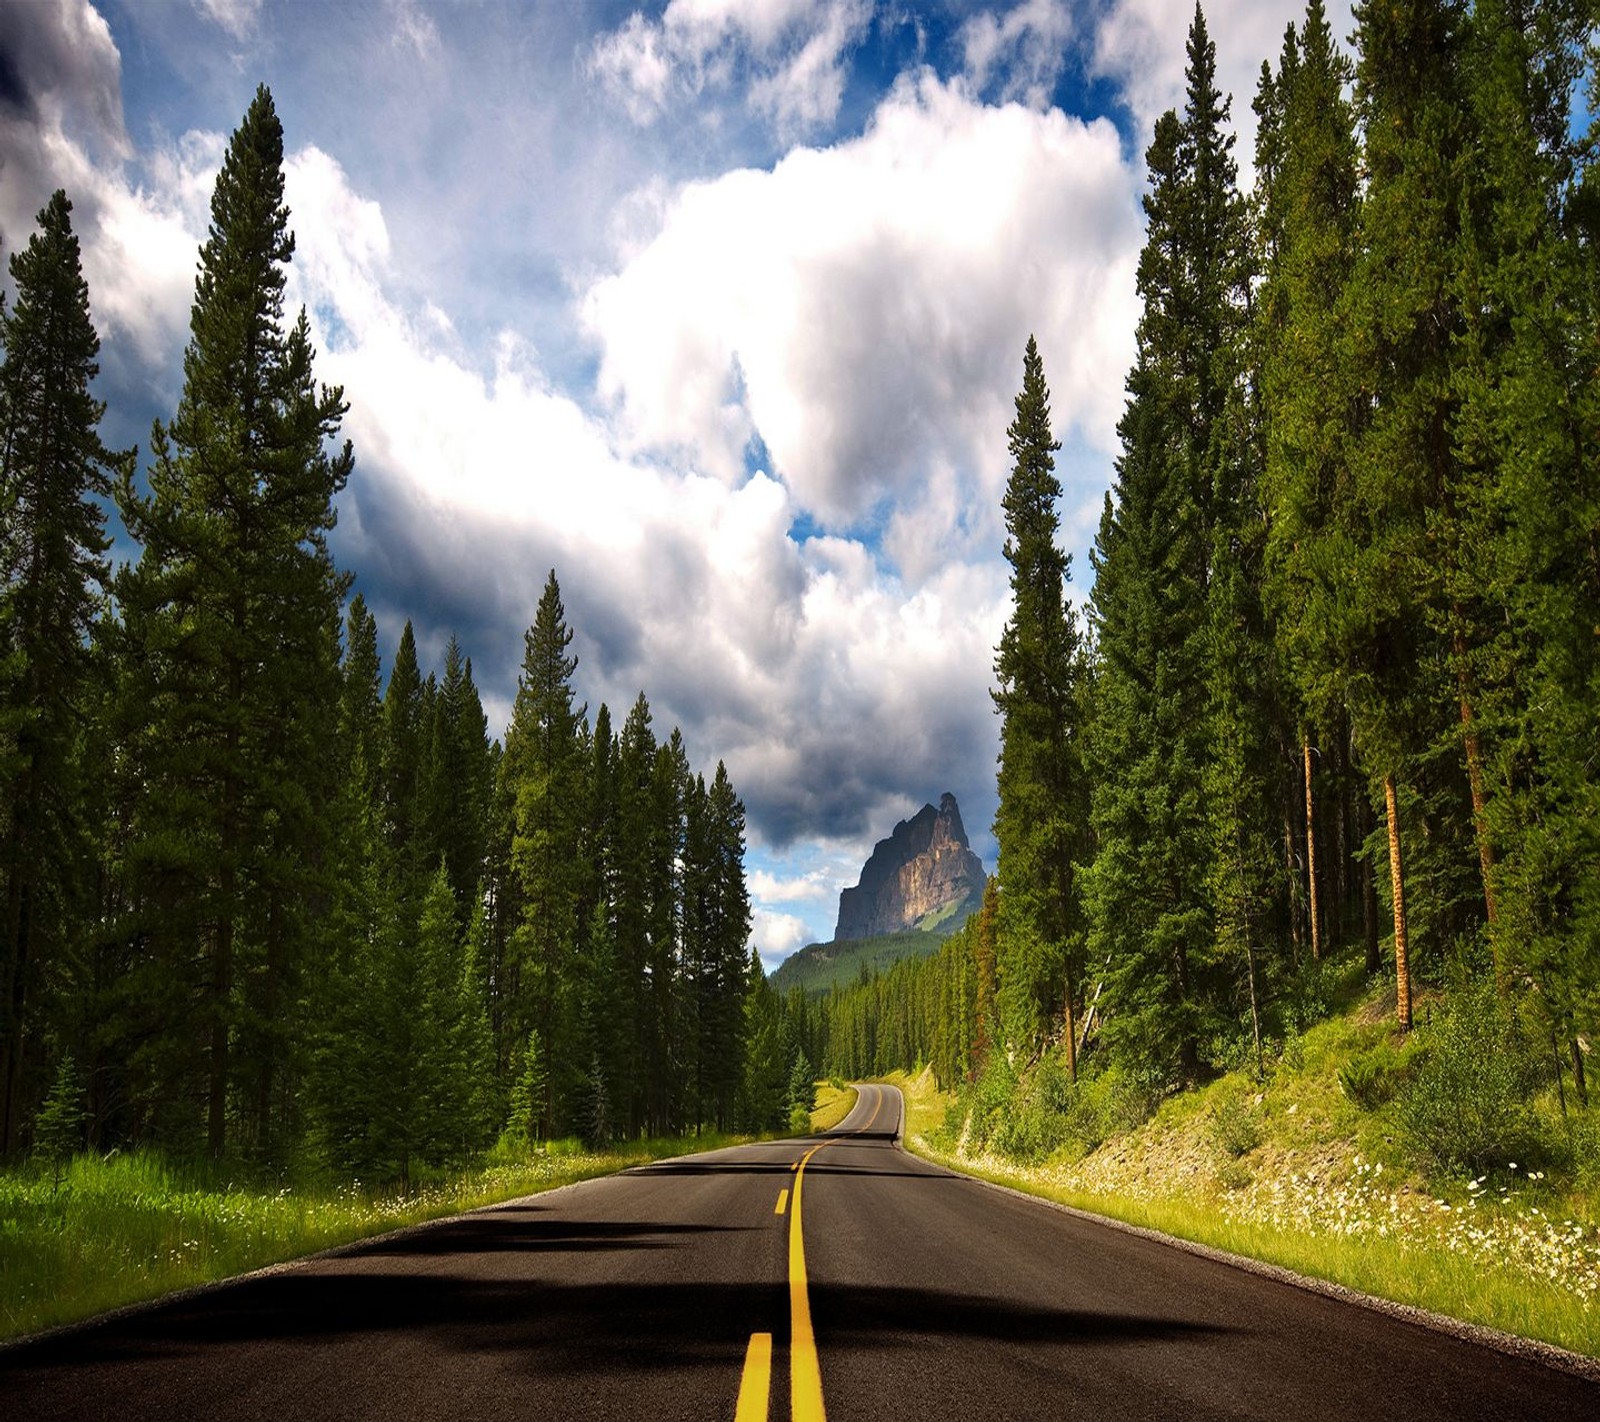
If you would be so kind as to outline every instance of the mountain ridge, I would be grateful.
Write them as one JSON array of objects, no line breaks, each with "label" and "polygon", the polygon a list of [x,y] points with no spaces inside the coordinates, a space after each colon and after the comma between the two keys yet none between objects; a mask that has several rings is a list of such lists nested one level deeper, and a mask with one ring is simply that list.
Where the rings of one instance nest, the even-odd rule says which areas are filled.
[{"label": "mountain ridge", "polygon": [[915,930],[926,921],[953,916],[949,910],[980,901],[987,875],[981,860],[970,848],[955,796],[946,790],[936,807],[929,802],[909,819],[898,822],[889,837],[878,841],[863,867],[857,885],[842,890],[833,942],[883,937]]}]

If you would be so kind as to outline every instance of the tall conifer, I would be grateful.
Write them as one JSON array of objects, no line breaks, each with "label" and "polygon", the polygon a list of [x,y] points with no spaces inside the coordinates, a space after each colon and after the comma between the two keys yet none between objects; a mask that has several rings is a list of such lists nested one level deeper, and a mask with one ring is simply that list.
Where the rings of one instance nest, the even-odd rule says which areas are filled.
[{"label": "tall conifer", "polygon": [[1143,302],[1113,503],[1109,496],[1094,554],[1099,668],[1091,739],[1095,856],[1088,881],[1091,956],[1108,964],[1107,1036],[1122,1050],[1164,1068],[1196,1074],[1201,1040],[1218,1029],[1219,978],[1232,975],[1216,956],[1212,855],[1215,833],[1205,788],[1215,751],[1209,735],[1214,676],[1209,591],[1214,561],[1237,526],[1241,471],[1230,415],[1236,409],[1245,280],[1244,216],[1224,122],[1230,107],[1215,88],[1215,52],[1198,7],[1188,40],[1187,101],[1182,118],[1171,110],[1158,120],[1147,156],[1151,188],[1144,201],[1150,230],[1139,263],[1138,288]]},{"label": "tall conifer", "polygon": [[1083,773],[1078,691],[1083,669],[1075,613],[1065,596],[1071,558],[1057,546],[1059,485],[1055,475],[1048,391],[1036,342],[1030,335],[1024,354],[1023,386],[1015,401],[1016,415],[1007,432],[1013,468],[1004,498],[1013,608],[996,654],[994,700],[1002,721],[996,821],[1002,899],[997,998],[1009,1041],[1036,1044],[1059,1017],[1071,1072],[1076,1073],[1075,987],[1080,968],[1082,921],[1075,874],[1086,844],[1087,796]]},{"label": "tall conifer", "polygon": [[38,216],[39,230],[9,262],[17,299],[10,312],[0,307],[0,526],[0,802],[0,1034],[0,1157],[15,1151],[28,1101],[27,1038],[35,1025],[38,988],[93,907],[83,903],[93,857],[82,749],[98,598],[108,578],[102,500],[110,494],[112,471],[129,460],[106,451],[97,431],[105,406],[90,394],[99,348],[66,195],[58,190]]},{"label": "tall conifer", "polygon": [[[244,1010],[271,1026],[292,1000],[291,980],[305,940],[297,911],[324,855],[328,715],[337,702],[334,626],[346,580],[335,570],[325,542],[335,518],[333,502],[354,463],[349,445],[329,451],[345,408],[340,391],[315,385],[306,315],[285,329],[282,292],[294,245],[283,200],[283,134],[271,97],[263,85],[231,140],[212,196],[210,233],[200,255],[182,397],[173,422],[154,426],[148,496],[125,477],[117,493],[124,522],[144,546],[140,560],[117,579],[127,647],[124,705],[144,788],[129,856],[138,896],[139,930],[171,974],[203,983],[202,1042],[189,1041],[203,1061],[206,1139],[213,1154],[226,1147],[231,1094],[248,1074],[256,1103],[271,1103],[283,1042],[268,1031],[251,1060],[235,1061],[232,1051]],[[273,1125],[257,1105],[252,1114],[257,1145],[266,1150]],[[167,1022],[165,1032],[187,1036],[188,1022]]]}]

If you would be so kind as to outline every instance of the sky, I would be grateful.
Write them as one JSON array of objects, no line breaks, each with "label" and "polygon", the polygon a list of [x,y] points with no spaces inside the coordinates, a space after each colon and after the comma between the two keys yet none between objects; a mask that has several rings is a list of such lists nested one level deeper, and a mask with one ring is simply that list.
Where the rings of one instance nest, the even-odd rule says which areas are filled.
[{"label": "sky", "polygon": [[[953,791],[975,849],[992,871],[998,722],[991,699],[994,650],[1010,609],[1001,499],[1009,469],[1006,438],[1029,334],[1037,337],[1049,387],[1074,601],[1082,604],[1133,353],[1144,150],[1159,112],[1182,103],[1189,0],[674,0],[664,5],[495,0],[6,0],[0,7],[0,253],[16,252],[57,186],[71,198],[98,332],[107,443],[148,451],[150,424],[176,408],[196,262],[220,157],[260,82],[269,85],[285,130],[287,200],[297,241],[287,299],[309,313],[320,380],[343,386],[356,461],[331,546],[376,614],[386,658],[410,618],[424,659],[437,667],[452,633],[470,655],[494,735],[509,719],[525,632],[552,567],[575,635],[578,697],[620,721],[643,689],[659,737],[678,725],[697,768],[724,761],[746,808],[755,942],[769,967],[803,944],[832,937],[839,894],[898,820]],[[1256,77],[1304,6],[1294,0],[1212,0],[1206,13],[1248,183]],[[1350,33],[1348,4],[1329,5],[1335,34]]]}]

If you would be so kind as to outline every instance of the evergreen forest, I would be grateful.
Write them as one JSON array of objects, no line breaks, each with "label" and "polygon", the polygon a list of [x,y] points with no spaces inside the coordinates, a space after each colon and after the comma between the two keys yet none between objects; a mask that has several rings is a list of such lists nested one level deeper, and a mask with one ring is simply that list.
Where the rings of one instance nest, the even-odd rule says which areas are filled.
[{"label": "evergreen forest", "polygon": [[[469,656],[453,638],[438,668],[424,667],[408,621],[382,678],[377,620],[328,551],[336,498],[354,468],[341,391],[317,383],[307,319],[284,312],[285,273],[295,251],[284,195],[282,126],[263,86],[228,145],[199,262],[178,409],[153,428],[145,476],[97,435],[105,407],[91,395],[99,348],[66,194],[57,192],[10,266],[16,295],[0,316],[0,906],[0,1156],[131,1147],[379,1183],[477,1159],[490,1144],[578,1136],[590,1142],[786,1124],[797,1052],[750,948],[742,805],[721,763],[709,774],[691,766],[680,733],[656,726],[643,692],[621,720],[575,702],[573,635],[552,570],[528,632],[514,708],[502,741],[490,739]],[[112,503],[138,553],[113,570],[105,520]]]},{"label": "evergreen forest", "polygon": [[1242,192],[1210,35],[1198,9],[1188,36],[1185,104],[1157,121],[1149,146],[1137,349],[1081,620],[1058,539],[1058,484],[1043,359],[1030,338],[1012,425],[1005,513],[1014,605],[993,665],[1000,720],[998,871],[982,909],[940,953],[807,1002],[791,1002],[798,1037],[827,1070],[849,1077],[930,1063],[944,1088],[1048,1064],[1064,1098],[1110,1074],[1148,1099],[1233,1069],[1261,1073],[1268,1058],[1328,1006],[1327,982],[1345,967],[1387,984],[1391,1019],[1402,1036],[1440,1010],[1473,1020],[1474,1052],[1516,1064],[1522,1086],[1582,1107],[1600,1010],[1600,191],[1592,116],[1596,8],[1585,0],[1410,0],[1358,4],[1351,59],[1314,0],[1259,76],[1254,191]]},{"label": "evergreen forest", "polygon": [[[1188,35],[1185,101],[1149,134],[1136,353],[1084,604],[1072,597],[1043,354],[1027,340],[1003,508],[1013,603],[992,667],[999,740],[996,873],[980,911],[936,953],[815,996],[772,993],[750,948],[741,805],[724,769],[693,771],[678,732],[659,734],[642,693],[621,724],[576,702],[572,637],[553,571],[537,608],[504,741],[491,740],[464,649],[425,672],[408,625],[382,685],[376,620],[327,551],[336,497],[353,470],[341,392],[316,384],[306,319],[285,320],[283,275],[294,249],[283,199],[281,127],[264,88],[234,136],[213,197],[177,411],[153,430],[146,475],[99,441],[93,330],[66,198],[58,193],[11,264],[16,294],[0,325],[0,876],[0,1154],[24,1150],[74,1102],[83,1140],[270,1161],[305,1158],[370,1179],[471,1157],[506,1132],[528,1140],[782,1126],[822,1072],[856,1077],[929,1062],[944,1087],[1047,1061],[1068,1085],[1110,1075],[1155,1094],[1263,1060],[1314,1013],[1324,970],[1348,962],[1384,984],[1397,1031],[1419,1025],[1443,991],[1484,1016],[1491,1041],[1582,1106],[1600,1011],[1600,184],[1595,165],[1595,0],[1361,0],[1348,49],[1314,0],[1259,73],[1254,187],[1242,188],[1212,40],[1198,8]],[[108,499],[141,551],[113,573],[103,521]]]}]

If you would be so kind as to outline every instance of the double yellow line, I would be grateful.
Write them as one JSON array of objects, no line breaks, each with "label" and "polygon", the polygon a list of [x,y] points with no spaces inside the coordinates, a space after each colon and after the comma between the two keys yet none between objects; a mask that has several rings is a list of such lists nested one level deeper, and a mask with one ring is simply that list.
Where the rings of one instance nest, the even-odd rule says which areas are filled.
[{"label": "double yellow line", "polygon": [[[781,1215],[789,1203],[789,1281],[791,1316],[790,1372],[791,1414],[794,1422],[826,1422],[820,1368],[811,1319],[801,1212],[805,1168],[815,1154],[840,1138],[832,1137],[810,1148],[791,1168],[795,1174],[791,1201],[789,1189],[781,1191],[774,1213]],[[772,1334],[758,1332],[750,1337],[736,1410],[736,1422],[766,1422],[770,1392]],[[881,1109],[883,1095],[880,1091],[870,1120],[849,1134],[860,1134],[871,1129]]]}]

